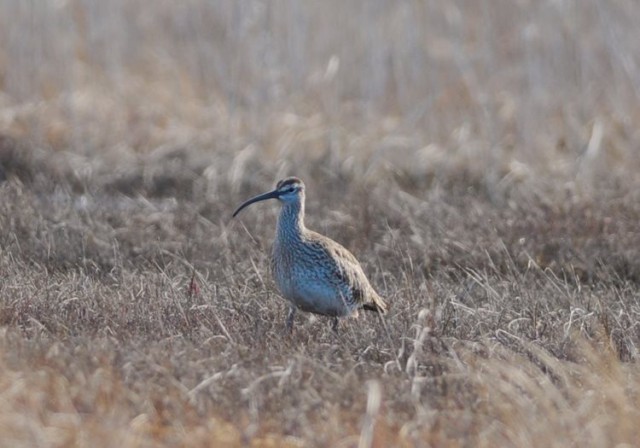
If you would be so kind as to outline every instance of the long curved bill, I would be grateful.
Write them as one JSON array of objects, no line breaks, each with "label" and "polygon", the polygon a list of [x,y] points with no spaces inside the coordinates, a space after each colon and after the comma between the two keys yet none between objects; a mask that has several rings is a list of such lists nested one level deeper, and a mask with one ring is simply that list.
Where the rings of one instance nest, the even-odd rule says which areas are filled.
[{"label": "long curved bill", "polygon": [[278,198],[279,194],[278,190],[274,190],[269,192],[256,196],[246,201],[237,208],[233,213],[232,217],[234,217],[243,209],[254,203],[270,199]]}]

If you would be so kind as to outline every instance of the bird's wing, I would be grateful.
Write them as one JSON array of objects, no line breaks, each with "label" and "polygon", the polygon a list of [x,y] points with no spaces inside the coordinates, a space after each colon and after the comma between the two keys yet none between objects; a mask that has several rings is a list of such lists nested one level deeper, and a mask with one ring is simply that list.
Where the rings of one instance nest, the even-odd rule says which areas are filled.
[{"label": "bird's wing", "polygon": [[356,304],[361,306],[378,308],[382,312],[386,311],[386,305],[371,286],[360,264],[354,255],[343,246],[328,238],[315,232],[311,232],[312,237],[309,242],[323,254],[324,262],[331,266],[330,273],[336,283],[343,285],[347,285],[350,290],[350,299]]}]

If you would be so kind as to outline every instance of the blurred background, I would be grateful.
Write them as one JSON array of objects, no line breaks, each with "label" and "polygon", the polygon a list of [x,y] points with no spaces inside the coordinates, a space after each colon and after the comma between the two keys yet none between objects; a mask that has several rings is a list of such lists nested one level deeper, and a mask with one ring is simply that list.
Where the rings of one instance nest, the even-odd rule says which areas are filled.
[{"label": "blurred background", "polygon": [[[0,0],[0,446],[129,446],[636,446],[640,436],[640,231],[640,1],[629,0]],[[289,175],[301,176],[307,185],[307,225],[343,244],[357,256],[373,285],[392,306],[383,326],[372,315],[346,321],[339,341],[323,319],[300,315],[292,339],[281,335],[287,310],[268,273],[277,204],[256,205],[234,220],[230,214],[241,202]],[[362,428],[377,421],[374,439]]]},{"label": "blurred background", "polygon": [[405,186],[464,180],[492,194],[519,184],[547,186],[577,182],[633,178],[640,168],[640,6],[633,0],[604,1],[594,0],[321,1],[189,0],[178,3],[167,0],[0,0],[0,127],[5,149],[17,141],[38,149],[64,152],[69,175],[84,185],[91,176],[130,170],[160,160],[166,166],[178,157],[193,174],[236,184],[255,180],[269,183],[284,174],[312,175],[318,169],[367,181],[392,177]]}]

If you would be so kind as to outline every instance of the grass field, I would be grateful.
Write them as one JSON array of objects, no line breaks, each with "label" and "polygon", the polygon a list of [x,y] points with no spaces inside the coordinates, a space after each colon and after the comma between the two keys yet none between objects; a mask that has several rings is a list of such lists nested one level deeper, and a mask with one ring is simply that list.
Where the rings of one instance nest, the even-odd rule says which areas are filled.
[{"label": "grass field", "polygon": [[[640,26],[640,8],[635,1],[336,1],[316,2],[280,1],[0,0],[0,427],[0,447],[352,446],[497,447],[637,446],[640,436],[640,352]],[[339,241],[359,257],[373,285],[392,307],[382,323],[374,314],[343,321],[337,337],[325,318],[299,314],[292,336],[283,335],[286,308],[268,273],[268,254],[274,231],[277,205],[263,202],[231,220],[234,207],[288,175],[297,175],[307,182],[307,226]]]}]

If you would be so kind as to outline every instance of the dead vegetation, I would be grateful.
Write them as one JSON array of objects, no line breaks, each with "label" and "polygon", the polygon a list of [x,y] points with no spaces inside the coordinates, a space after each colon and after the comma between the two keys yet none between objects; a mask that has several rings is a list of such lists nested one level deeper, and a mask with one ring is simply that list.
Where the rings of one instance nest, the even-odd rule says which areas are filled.
[{"label": "dead vegetation", "polygon": [[[155,2],[152,10],[142,1],[52,1],[33,9],[22,2],[0,3],[0,153],[0,446],[524,446],[611,446],[639,441],[640,378],[636,366],[640,336],[640,223],[638,104],[638,8],[634,3],[510,2],[322,2],[309,5],[296,2]],[[276,207],[266,204],[232,221],[229,214],[240,201],[288,174],[300,175],[308,186],[308,225],[338,240],[357,254],[374,284],[393,306],[383,324],[374,315],[344,322],[338,339],[323,319],[301,314],[292,338],[281,334],[286,310],[269,277],[267,255],[275,223]]]}]

